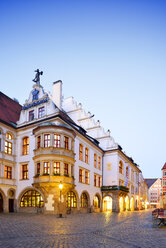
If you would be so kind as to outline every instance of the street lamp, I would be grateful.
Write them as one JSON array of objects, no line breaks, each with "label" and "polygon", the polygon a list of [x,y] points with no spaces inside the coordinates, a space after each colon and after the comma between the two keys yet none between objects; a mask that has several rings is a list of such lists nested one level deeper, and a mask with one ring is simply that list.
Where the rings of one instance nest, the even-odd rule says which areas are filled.
[{"label": "street lamp", "polygon": [[63,186],[62,182],[61,181],[59,185],[60,193],[60,210],[59,217],[62,218],[61,207],[61,193]]}]

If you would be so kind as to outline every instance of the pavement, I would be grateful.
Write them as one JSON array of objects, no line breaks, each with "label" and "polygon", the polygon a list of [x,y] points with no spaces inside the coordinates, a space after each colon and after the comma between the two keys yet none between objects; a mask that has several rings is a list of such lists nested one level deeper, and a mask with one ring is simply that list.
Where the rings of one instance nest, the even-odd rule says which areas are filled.
[{"label": "pavement", "polygon": [[152,218],[151,211],[141,211],[139,212],[134,212],[112,213],[108,212],[104,213],[75,214],[68,215],[63,218],[59,218],[55,215],[33,214],[14,213],[8,214],[4,213],[0,214],[0,248],[76,248],[108,248],[166,248],[166,226],[156,227],[152,227]]}]

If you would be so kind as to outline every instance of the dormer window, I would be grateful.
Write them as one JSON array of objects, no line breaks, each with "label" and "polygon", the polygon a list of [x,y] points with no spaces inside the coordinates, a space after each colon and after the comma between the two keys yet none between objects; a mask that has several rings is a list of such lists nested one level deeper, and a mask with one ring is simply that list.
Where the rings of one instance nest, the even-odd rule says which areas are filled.
[{"label": "dormer window", "polygon": [[35,120],[34,119],[34,110],[30,111],[29,112],[29,121]]},{"label": "dormer window", "polygon": [[45,107],[42,107],[38,109],[38,118],[40,118],[44,116],[45,114]]}]

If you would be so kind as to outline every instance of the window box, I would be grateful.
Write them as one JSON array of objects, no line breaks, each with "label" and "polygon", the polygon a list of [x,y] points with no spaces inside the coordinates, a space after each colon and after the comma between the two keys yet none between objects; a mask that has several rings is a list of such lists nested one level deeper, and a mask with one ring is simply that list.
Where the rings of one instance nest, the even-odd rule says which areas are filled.
[{"label": "window box", "polygon": [[33,177],[36,178],[40,176],[40,174],[38,173]]},{"label": "window box", "polygon": [[69,177],[69,174],[64,174],[64,176]]},{"label": "window box", "polygon": [[54,173],[54,176],[60,176],[60,173]]},{"label": "window box", "polygon": [[44,173],[43,176],[48,176],[49,174],[48,173]]}]

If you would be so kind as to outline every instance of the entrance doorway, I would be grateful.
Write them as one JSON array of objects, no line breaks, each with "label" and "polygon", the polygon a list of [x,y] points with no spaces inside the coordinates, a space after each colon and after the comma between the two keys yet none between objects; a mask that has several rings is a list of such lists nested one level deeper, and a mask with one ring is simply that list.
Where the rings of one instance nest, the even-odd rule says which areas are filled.
[{"label": "entrance doorway", "polygon": [[103,203],[103,211],[112,211],[112,198],[110,196],[106,196],[105,198],[104,196]]},{"label": "entrance doorway", "polygon": [[0,212],[3,212],[3,198],[0,192]]},{"label": "entrance doorway", "polygon": [[10,213],[14,212],[14,199],[9,199],[9,211]]},{"label": "entrance doorway", "polygon": [[119,209],[121,213],[124,209],[124,203],[123,205],[124,201],[123,203],[123,197],[120,197],[119,200]]}]

